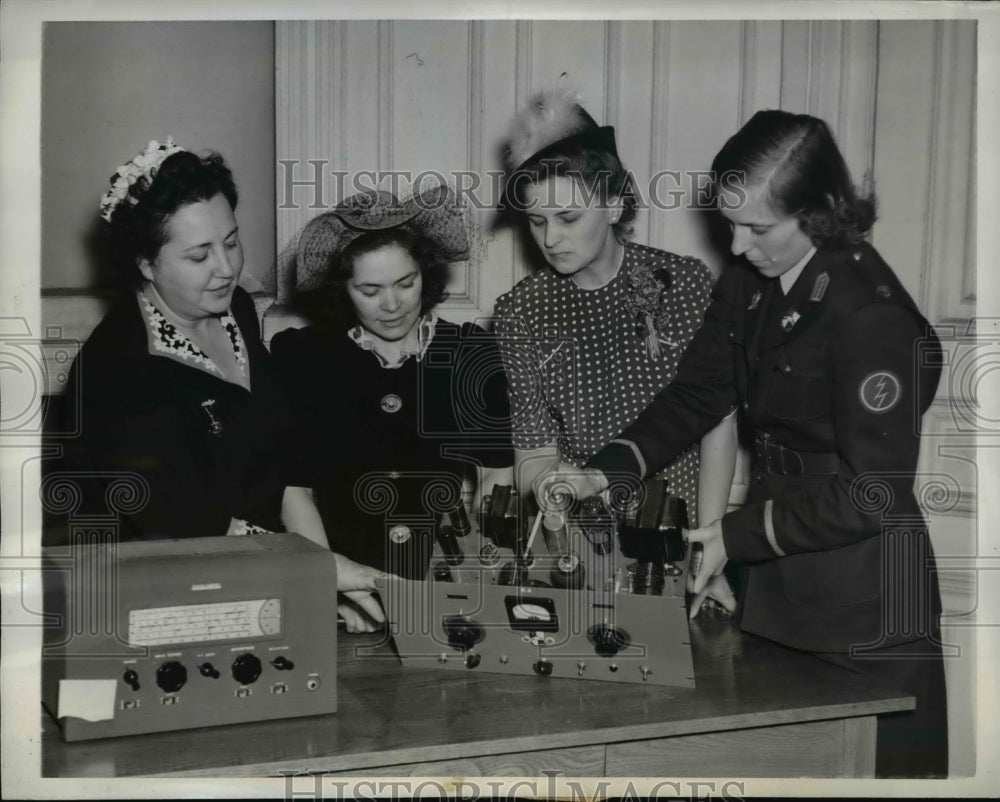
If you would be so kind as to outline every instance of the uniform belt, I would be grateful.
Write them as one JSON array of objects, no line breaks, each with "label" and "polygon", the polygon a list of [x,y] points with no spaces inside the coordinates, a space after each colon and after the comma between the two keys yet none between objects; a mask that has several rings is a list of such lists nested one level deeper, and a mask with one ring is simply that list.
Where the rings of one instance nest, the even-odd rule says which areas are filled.
[{"label": "uniform belt", "polygon": [[803,452],[783,446],[775,441],[769,433],[757,431],[754,437],[755,462],[754,471],[761,475],[781,475],[793,477],[808,475],[835,474],[839,468],[840,458],[836,452]]}]

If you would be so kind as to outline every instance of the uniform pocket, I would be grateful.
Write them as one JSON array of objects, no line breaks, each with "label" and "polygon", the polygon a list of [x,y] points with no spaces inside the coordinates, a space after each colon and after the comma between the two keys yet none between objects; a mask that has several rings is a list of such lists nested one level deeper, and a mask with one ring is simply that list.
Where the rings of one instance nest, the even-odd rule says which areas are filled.
[{"label": "uniform pocket", "polygon": [[834,607],[851,605],[877,598],[880,594],[882,585],[882,559],[881,538],[876,536],[846,547],[826,551],[795,554],[779,559],[778,564],[785,596],[793,603],[818,607]]},{"label": "uniform pocket", "polygon": [[767,411],[775,417],[787,420],[806,420],[829,415],[833,404],[833,387],[824,363],[825,350],[816,346],[784,351],[779,358],[768,388],[766,404]]}]

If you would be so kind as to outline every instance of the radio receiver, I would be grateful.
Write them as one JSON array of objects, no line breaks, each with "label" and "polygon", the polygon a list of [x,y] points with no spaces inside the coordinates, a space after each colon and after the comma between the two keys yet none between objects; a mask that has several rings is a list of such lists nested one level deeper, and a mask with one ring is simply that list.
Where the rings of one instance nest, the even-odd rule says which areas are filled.
[{"label": "radio receiver", "polygon": [[334,554],[298,535],[284,533],[237,537],[215,537],[118,543],[111,541],[44,549],[45,609],[52,626],[45,630],[43,657],[43,704],[60,723],[64,740],[71,741],[336,712],[336,566]]}]

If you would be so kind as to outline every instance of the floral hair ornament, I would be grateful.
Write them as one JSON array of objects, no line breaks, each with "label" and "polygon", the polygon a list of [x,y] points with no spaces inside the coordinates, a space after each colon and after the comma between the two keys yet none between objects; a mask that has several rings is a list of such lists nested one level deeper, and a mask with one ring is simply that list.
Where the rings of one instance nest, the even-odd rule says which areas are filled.
[{"label": "floral hair ornament", "polygon": [[129,193],[131,188],[141,177],[151,181],[161,164],[170,156],[185,149],[174,144],[172,137],[168,136],[164,145],[154,140],[137,156],[125,165],[118,167],[116,172],[110,179],[111,188],[102,196],[100,207],[100,216],[110,224],[113,212],[122,201],[134,206],[139,200]]}]

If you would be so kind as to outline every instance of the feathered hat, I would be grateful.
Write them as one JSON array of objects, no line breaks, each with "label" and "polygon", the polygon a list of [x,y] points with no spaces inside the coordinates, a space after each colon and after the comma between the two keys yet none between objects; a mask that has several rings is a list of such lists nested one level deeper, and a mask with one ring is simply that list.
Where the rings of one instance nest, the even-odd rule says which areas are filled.
[{"label": "feathered hat", "polygon": [[504,151],[507,178],[499,208],[504,209],[516,205],[514,192],[517,176],[532,166],[574,147],[600,150],[618,157],[613,126],[600,126],[580,104],[580,96],[575,90],[549,89],[536,94],[529,106],[515,117]]}]

